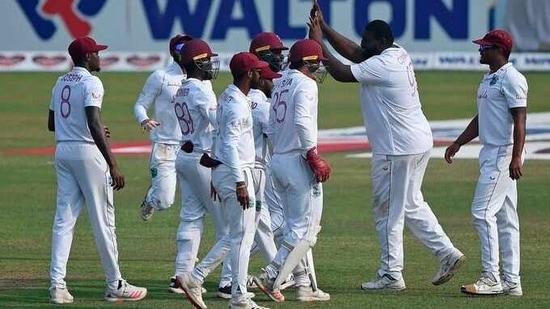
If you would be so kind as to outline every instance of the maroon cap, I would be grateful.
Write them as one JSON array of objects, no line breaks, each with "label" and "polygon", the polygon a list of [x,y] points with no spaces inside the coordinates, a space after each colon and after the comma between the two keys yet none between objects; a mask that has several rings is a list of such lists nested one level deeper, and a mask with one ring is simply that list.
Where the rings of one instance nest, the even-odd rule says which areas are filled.
[{"label": "maroon cap", "polygon": [[185,47],[181,52],[181,63],[185,64],[186,63],[209,57],[217,56],[219,54],[213,53],[209,45],[204,41],[200,39],[193,39],[185,43]]},{"label": "maroon cap", "polygon": [[505,51],[509,53],[512,49],[513,45],[513,40],[511,35],[507,32],[503,30],[492,30],[484,35],[484,37],[473,41],[473,43],[480,45],[488,45],[486,46],[492,45],[497,46],[501,48]]},{"label": "maroon cap", "polygon": [[191,36],[187,35],[178,34],[176,35],[170,39],[169,46],[169,50],[171,51],[175,51],[180,52],[183,45],[179,45],[194,39]]},{"label": "maroon cap", "polygon": [[253,38],[251,42],[249,51],[252,53],[257,54],[262,51],[267,50],[286,50],[289,48],[284,46],[279,36],[272,32],[263,32],[258,34]]},{"label": "maroon cap", "polygon": [[267,62],[259,60],[255,54],[247,52],[241,52],[236,54],[231,58],[229,66],[230,66],[230,70],[233,75],[241,75],[251,70],[256,69],[266,69],[269,65]]},{"label": "maroon cap", "polygon": [[265,68],[263,68],[261,69],[260,78],[264,79],[268,79],[270,80],[276,78],[280,78],[282,75],[273,71],[269,66]]},{"label": "maroon cap", "polygon": [[309,39],[304,39],[298,41],[294,43],[290,50],[289,55],[289,62],[295,62],[309,60],[328,60],[323,55],[322,47],[319,43],[313,40]]},{"label": "maroon cap", "polygon": [[80,59],[84,58],[87,53],[91,53],[96,52],[107,49],[109,47],[106,45],[101,45],[97,44],[95,40],[90,37],[81,37],[72,41],[68,47],[68,51],[72,59]]}]

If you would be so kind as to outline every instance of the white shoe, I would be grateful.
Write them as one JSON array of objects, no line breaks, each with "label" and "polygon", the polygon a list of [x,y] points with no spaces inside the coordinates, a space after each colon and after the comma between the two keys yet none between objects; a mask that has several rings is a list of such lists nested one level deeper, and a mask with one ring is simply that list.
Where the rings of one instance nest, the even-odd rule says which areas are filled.
[{"label": "white shoe", "polygon": [[196,279],[188,273],[185,273],[180,276],[177,276],[177,283],[184,291],[188,300],[198,309],[208,309],[202,298],[202,290],[201,283]]},{"label": "white shoe", "polygon": [[134,286],[130,284],[125,280],[119,280],[119,284],[118,289],[114,290],[107,288],[105,295],[105,300],[113,302],[126,301],[138,301],[143,299],[147,294],[147,290],[146,288]]},{"label": "white shoe", "polygon": [[74,299],[72,295],[71,295],[66,287],[64,288],[53,286],[52,285],[49,289],[50,297],[50,302],[56,304],[64,304],[73,303]]},{"label": "white shoe", "polygon": [[[232,297],[232,287],[233,286],[229,285],[227,286],[226,286],[218,288],[218,290],[216,294],[217,297],[224,299],[231,299]],[[247,292],[245,295],[245,297],[250,299],[255,297],[255,294],[251,292]]]},{"label": "white shoe", "polygon": [[[176,294],[180,294],[184,295],[185,293],[185,292],[177,283],[176,277],[175,276],[170,278],[169,289],[170,292]],[[207,292],[207,290],[203,287],[201,287],[201,290],[202,294],[208,293]]]},{"label": "white shoe", "polygon": [[405,283],[402,277],[398,279],[396,279],[389,275],[386,274],[374,281],[366,282],[361,285],[361,289],[369,291],[400,291],[405,289],[406,287]]},{"label": "white shoe", "polygon": [[512,296],[523,296],[521,284],[520,282],[514,282],[503,280],[502,284],[503,292],[504,294]]},{"label": "white shoe", "polygon": [[327,301],[330,300],[330,295],[320,289],[313,291],[311,287],[304,286],[300,286],[297,290],[297,300],[305,302],[323,301]]},{"label": "white shoe", "polygon": [[247,299],[243,302],[236,303],[230,302],[229,308],[232,309],[269,309],[269,308],[257,305],[254,301],[250,299]]},{"label": "white shoe", "polygon": [[464,254],[458,250],[457,250],[451,254],[443,259],[440,264],[440,267],[437,273],[434,277],[432,281],[432,285],[440,285],[445,283],[449,281],[453,277],[455,273],[465,262],[466,258]]},{"label": "white shoe", "polygon": [[273,286],[275,279],[270,279],[265,272],[263,274],[256,277],[253,277],[253,281],[259,289],[273,300],[273,301],[278,302],[284,302],[285,299],[283,294],[279,290],[275,290],[274,291]]},{"label": "white shoe", "polygon": [[140,215],[142,219],[142,220],[147,221],[151,219],[154,213],[155,209],[155,208],[146,202],[146,200],[144,200],[141,205],[140,211]]},{"label": "white shoe", "polygon": [[477,282],[469,285],[461,286],[461,292],[466,294],[473,295],[497,295],[503,293],[503,288],[500,281],[494,280],[488,276],[482,276]]}]

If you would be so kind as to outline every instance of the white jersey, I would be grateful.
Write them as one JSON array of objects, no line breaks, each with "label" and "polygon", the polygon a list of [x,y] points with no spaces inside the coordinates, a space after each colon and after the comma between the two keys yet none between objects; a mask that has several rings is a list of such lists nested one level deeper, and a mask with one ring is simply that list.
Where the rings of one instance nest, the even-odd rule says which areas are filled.
[{"label": "white jersey", "polygon": [[268,147],[268,139],[267,139],[269,120],[269,113],[270,103],[264,92],[258,89],[251,89],[248,94],[251,101],[251,106],[253,122],[253,127],[255,146],[255,168],[265,168],[269,162],[270,154]]},{"label": "white jersey", "polygon": [[317,145],[318,126],[317,128],[318,88],[316,81],[306,76],[298,70],[291,69],[285,71],[274,87],[272,98],[272,106],[270,110],[270,126],[269,130],[274,154],[301,153],[308,150]]},{"label": "white jersey", "polygon": [[181,86],[176,93],[174,99],[173,108],[181,130],[182,138],[182,142],[191,141],[194,147],[194,152],[209,152],[212,145],[212,132],[216,123],[216,119],[217,99],[210,83],[206,83],[194,78],[190,78],[182,82]]},{"label": "white jersey", "polygon": [[220,96],[217,112],[217,117],[218,129],[215,148],[215,158],[229,167],[235,182],[245,181],[242,168],[253,168],[255,159],[253,128],[253,123],[249,98],[235,85],[230,84]]},{"label": "white jersey", "polygon": [[513,145],[513,118],[510,112],[510,108],[527,107],[527,97],[528,87],[526,79],[510,62],[493,73],[486,73],[483,78],[478,89],[477,98],[479,133],[480,142],[485,145],[500,146],[509,145]]},{"label": "white jersey", "polygon": [[176,117],[174,111],[174,107],[172,103],[175,94],[186,76],[176,62],[172,62],[165,68],[154,71],[148,78],[134,106],[134,114],[139,124],[150,117],[146,114],[149,107],[154,103],[154,114],[153,119],[161,123],[161,125],[151,130],[150,137],[151,141],[156,143],[173,144],[179,144],[181,139],[181,131]]},{"label": "white jersey", "polygon": [[54,111],[55,127],[55,136],[56,142],[73,141],[94,143],[88,125],[85,109],[88,106],[102,107],[102,102],[104,94],[104,90],[103,85],[99,78],[91,74],[87,69],[80,67],[74,67],[73,70],[58,78],[56,83],[52,90],[52,96],[49,109]]},{"label": "white jersey", "polygon": [[357,81],[361,83],[360,96],[362,110],[366,132],[374,154],[393,155],[407,155],[424,153],[433,147],[433,139],[431,129],[423,112],[419,96],[412,62],[406,50],[399,46],[395,45],[386,49],[380,54],[372,57],[358,64],[351,65],[351,71]]}]

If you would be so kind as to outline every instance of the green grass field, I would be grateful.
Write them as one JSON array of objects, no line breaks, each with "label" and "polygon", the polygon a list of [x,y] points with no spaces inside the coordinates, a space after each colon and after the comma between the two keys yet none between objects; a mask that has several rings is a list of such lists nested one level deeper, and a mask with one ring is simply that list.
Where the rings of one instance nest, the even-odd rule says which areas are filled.
[{"label": "green grass field", "polygon": [[[347,159],[344,153],[326,155],[333,168],[331,179],[325,186],[325,203],[322,232],[315,248],[316,266],[320,287],[331,294],[331,302],[307,304],[296,302],[293,291],[286,291],[287,301],[281,304],[270,303],[264,295],[257,294],[256,301],[272,308],[541,308],[547,308],[550,300],[546,287],[550,265],[548,261],[550,230],[549,189],[550,161],[528,161],[525,165],[524,178],[519,183],[519,204],[521,221],[523,297],[466,297],[459,292],[460,285],[472,283],[478,278],[480,269],[479,242],[471,221],[469,208],[478,171],[477,160],[458,160],[450,167],[441,159],[432,159],[425,178],[424,194],[451,239],[468,257],[466,265],[449,283],[439,287],[432,286],[430,282],[438,266],[436,259],[427,252],[409,232],[405,233],[405,278],[408,290],[398,293],[368,293],[360,290],[360,284],[373,278],[378,265],[379,251],[370,209],[369,160]],[[56,182],[52,156],[18,156],[1,153],[5,150],[54,146],[53,135],[47,131],[47,112],[51,88],[58,74],[46,73],[1,73],[0,80],[3,89],[0,98],[0,176],[0,308],[52,308],[48,301],[48,275],[51,229],[55,206]],[[147,156],[118,156],[128,186],[115,195],[120,262],[124,276],[132,283],[149,287],[149,294],[143,302],[114,304],[103,301],[104,280],[86,214],[79,220],[69,263],[67,280],[75,301],[70,308],[193,308],[182,297],[167,293],[168,278],[172,275],[175,252],[175,232],[179,221],[180,197],[170,212],[158,213],[147,224],[138,217],[139,204],[149,183]],[[417,72],[419,88],[425,111],[430,120],[469,118],[475,113],[475,93],[481,72]],[[112,130],[111,143],[147,140],[133,119],[133,105],[147,73],[100,73],[106,89],[104,104],[104,120]],[[338,84],[329,78],[320,87],[320,125],[323,129],[362,125],[356,84]],[[546,74],[527,74],[529,82],[529,112],[550,111],[550,76]],[[209,308],[227,308],[227,301],[215,298],[219,271],[207,278],[205,301]],[[202,257],[212,244],[212,229],[209,224],[199,253]],[[214,83],[217,94],[230,82],[227,73],[220,76]],[[257,256],[252,258],[250,273],[257,273],[264,262]]]}]

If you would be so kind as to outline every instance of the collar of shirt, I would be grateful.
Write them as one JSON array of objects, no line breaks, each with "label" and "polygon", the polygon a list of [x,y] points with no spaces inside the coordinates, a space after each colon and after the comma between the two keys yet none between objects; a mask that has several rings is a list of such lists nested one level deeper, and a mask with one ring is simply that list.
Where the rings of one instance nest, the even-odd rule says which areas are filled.
[{"label": "collar of shirt", "polygon": [[267,101],[268,99],[264,92],[258,89],[250,89],[248,96],[250,98],[255,97],[259,97],[263,100],[261,101]]},{"label": "collar of shirt", "polygon": [[228,87],[228,90],[233,93],[235,93],[231,95],[237,97],[234,99],[243,100],[249,102],[249,98],[236,86],[234,84],[230,84]]},{"label": "collar of shirt", "polygon": [[74,66],[72,71],[75,72],[76,72],[82,75],[92,75],[86,68],[78,66]]},{"label": "collar of shirt", "polygon": [[184,74],[180,66],[176,62],[172,60],[168,66],[166,67],[166,71],[168,72],[172,72],[179,75],[183,75]]}]

